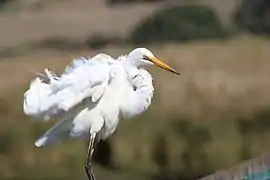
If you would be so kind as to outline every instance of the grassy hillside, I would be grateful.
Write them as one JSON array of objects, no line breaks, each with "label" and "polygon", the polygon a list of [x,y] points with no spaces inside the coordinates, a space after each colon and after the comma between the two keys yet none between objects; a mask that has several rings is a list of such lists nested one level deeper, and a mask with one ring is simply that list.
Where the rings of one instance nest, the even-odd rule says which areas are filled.
[{"label": "grassy hillside", "polygon": [[[171,176],[187,178],[192,175],[197,176],[236,164],[243,159],[256,156],[269,149],[269,127],[270,83],[269,79],[270,55],[270,42],[262,39],[244,37],[227,41],[197,42],[183,45],[179,44],[167,44],[149,47],[156,55],[170,64],[183,74],[179,76],[175,76],[155,67],[149,69],[154,76],[155,90],[155,96],[151,108],[143,115],[133,120],[122,121],[115,135],[108,142],[110,147],[100,151],[110,150],[101,156],[110,158],[105,162],[110,162],[114,169],[107,169],[102,166],[96,166],[97,178],[109,176],[116,179],[124,179],[132,177],[136,179],[148,179],[154,174],[165,171],[171,172]],[[75,57],[84,56],[92,56],[99,52],[104,52],[116,56],[130,51],[133,47],[120,47],[113,46],[97,51],[53,52],[37,52],[19,57],[7,58],[1,58],[0,65],[0,111],[1,115],[0,128],[0,178],[15,177],[84,177],[83,164],[86,145],[82,142],[67,141],[62,144],[52,147],[37,149],[32,145],[35,139],[54,123],[37,123],[22,114],[22,107],[23,93],[28,87],[30,79],[34,77],[34,73],[42,71],[46,67],[61,72],[66,65]]]}]

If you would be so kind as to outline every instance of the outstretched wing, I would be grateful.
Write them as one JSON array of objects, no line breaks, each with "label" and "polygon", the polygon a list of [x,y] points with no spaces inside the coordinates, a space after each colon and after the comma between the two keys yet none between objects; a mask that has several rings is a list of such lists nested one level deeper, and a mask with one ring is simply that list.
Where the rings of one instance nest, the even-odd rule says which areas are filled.
[{"label": "outstretched wing", "polygon": [[25,92],[24,97],[24,102],[23,106],[25,114],[47,120],[54,116],[59,114],[62,112],[66,112],[70,110],[74,107],[82,103],[86,99],[91,99],[91,102],[94,103],[99,99],[100,99],[108,84],[110,76],[110,66],[115,60],[109,56],[104,54],[100,54],[90,59],[80,58],[76,59],[68,66],[66,68],[62,75],[58,77],[52,72],[46,69],[43,78],[37,77],[30,83],[30,88]]}]

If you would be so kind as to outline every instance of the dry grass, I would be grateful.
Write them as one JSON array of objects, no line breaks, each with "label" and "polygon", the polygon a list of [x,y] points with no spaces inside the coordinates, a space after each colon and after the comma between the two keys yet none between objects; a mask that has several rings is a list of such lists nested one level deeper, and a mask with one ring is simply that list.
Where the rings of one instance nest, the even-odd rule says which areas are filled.
[{"label": "dry grass", "polygon": [[7,9],[12,12],[1,14],[0,25],[1,23],[0,36],[1,40],[0,44],[0,48],[5,47],[11,47],[20,44],[29,42],[42,40],[47,38],[56,37],[61,37],[71,39],[86,39],[91,35],[96,34],[100,34],[104,36],[118,36],[122,37],[126,35],[136,22],[150,14],[155,10],[159,8],[159,5],[153,4],[140,4],[132,6],[109,8],[103,0],[90,0],[62,1],[34,0],[32,1],[16,0]]},{"label": "dry grass", "polygon": [[[153,73],[156,91],[154,100],[151,107],[147,113],[133,121],[123,121],[115,134],[111,139],[113,151],[113,162],[119,167],[141,173],[156,172],[158,167],[153,159],[153,148],[156,137],[164,136],[167,144],[168,167],[173,170],[186,172],[184,168],[190,166],[196,174],[204,165],[208,171],[223,167],[228,167],[240,161],[243,151],[243,139],[248,138],[248,143],[252,144],[247,156],[255,156],[269,148],[266,142],[269,137],[267,131],[268,125],[263,125],[267,128],[257,133],[242,135],[239,129],[242,121],[238,121],[239,117],[265,123],[255,114],[270,106],[270,98],[269,94],[270,86],[269,78],[270,74],[268,67],[270,67],[270,42],[262,39],[245,37],[221,42],[214,41],[210,42],[196,42],[188,44],[169,44],[149,47],[158,56],[182,72],[182,76],[175,76],[154,67],[149,70]],[[34,72],[41,72],[46,66],[59,72],[75,57],[82,56],[93,56],[97,51],[79,51],[75,52],[47,52],[31,54],[21,57],[1,59],[0,64],[1,80],[0,91],[0,109],[2,116],[0,124],[0,177],[30,176],[34,174],[26,174],[35,170],[35,176],[47,176],[57,171],[59,176],[73,176],[79,174],[83,174],[82,165],[84,154],[84,145],[80,142],[67,142],[63,145],[42,149],[35,149],[32,143],[50,124],[33,123],[22,114],[22,98],[30,80],[34,76]],[[100,50],[116,57],[117,55],[129,52],[132,48],[128,47],[123,48],[112,46]],[[188,151],[192,152],[193,157],[187,155],[187,161],[182,154]],[[198,149],[194,153],[192,149]]]}]

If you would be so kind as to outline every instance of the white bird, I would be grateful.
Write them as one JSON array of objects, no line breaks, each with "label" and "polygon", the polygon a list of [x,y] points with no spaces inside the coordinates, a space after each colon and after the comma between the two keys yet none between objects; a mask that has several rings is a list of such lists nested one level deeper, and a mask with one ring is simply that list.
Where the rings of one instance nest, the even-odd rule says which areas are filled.
[{"label": "white bird", "polygon": [[140,114],[146,110],[150,105],[154,90],[152,82],[152,76],[144,69],[149,65],[155,65],[169,71],[179,75],[175,70],[154,56],[152,52],[144,48],[137,48],[127,55],[114,59],[110,56],[105,54],[99,54],[90,59],[81,58],[75,59],[65,70],[61,76],[57,76],[46,68],[43,77],[37,77],[31,81],[29,89],[25,92],[23,108],[25,114],[31,116],[36,117],[35,119],[42,121],[46,121],[52,118],[57,118],[61,120],[41,136],[34,144],[39,147],[58,142],[61,140],[69,138],[89,138],[89,145],[85,165],[85,169],[89,179],[94,179],[91,169],[91,159],[96,143],[107,138],[114,133],[121,117],[129,118]]}]

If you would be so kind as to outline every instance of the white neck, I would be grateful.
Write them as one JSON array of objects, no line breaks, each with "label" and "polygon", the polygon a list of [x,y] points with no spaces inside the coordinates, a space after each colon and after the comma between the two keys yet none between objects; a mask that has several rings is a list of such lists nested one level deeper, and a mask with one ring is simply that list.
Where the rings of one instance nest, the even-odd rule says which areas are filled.
[{"label": "white neck", "polygon": [[122,114],[126,117],[130,117],[135,116],[142,113],[143,112],[148,108],[151,103],[151,100],[153,96],[153,92],[154,90],[152,82],[152,77],[146,70],[142,69],[138,69],[133,63],[128,60],[124,60],[123,62],[123,66],[125,67],[127,75],[128,80],[129,79],[132,86],[136,88],[133,90],[126,96],[125,101],[126,102],[123,102],[121,110]]},{"label": "white neck", "polygon": [[136,64],[133,60],[128,58],[128,56],[123,60],[122,64],[123,62],[123,66],[124,66],[128,77],[132,77],[131,78],[136,76],[139,72],[139,69]]}]

